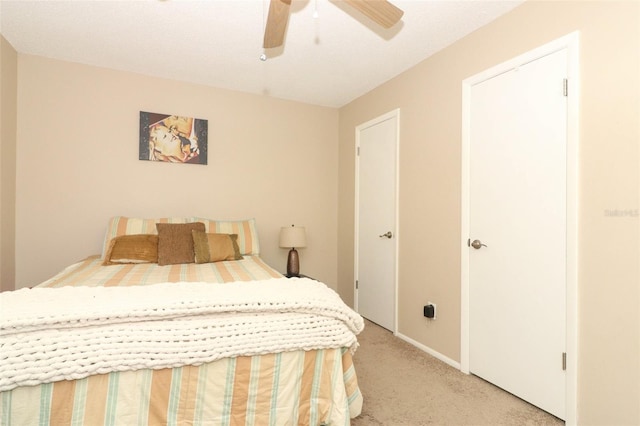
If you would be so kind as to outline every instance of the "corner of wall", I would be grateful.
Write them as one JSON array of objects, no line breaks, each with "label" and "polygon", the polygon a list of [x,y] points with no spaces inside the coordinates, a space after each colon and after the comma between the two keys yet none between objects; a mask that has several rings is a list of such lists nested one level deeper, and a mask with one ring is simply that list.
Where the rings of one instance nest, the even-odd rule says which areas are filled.
[{"label": "corner of wall", "polygon": [[16,146],[17,124],[17,52],[1,34],[0,36],[0,291],[14,290],[15,286],[15,217],[16,195]]}]

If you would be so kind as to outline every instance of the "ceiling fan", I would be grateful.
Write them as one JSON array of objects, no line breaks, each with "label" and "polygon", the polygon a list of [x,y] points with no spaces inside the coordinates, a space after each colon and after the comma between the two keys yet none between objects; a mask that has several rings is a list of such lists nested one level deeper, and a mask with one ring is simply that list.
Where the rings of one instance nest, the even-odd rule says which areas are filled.
[{"label": "ceiling fan", "polygon": [[[270,0],[268,16],[265,28],[264,41],[263,46],[265,49],[278,47],[283,45],[285,34],[290,12],[291,0]],[[346,0],[344,1],[376,23],[384,28],[389,28],[400,20],[404,12],[386,0]]]}]

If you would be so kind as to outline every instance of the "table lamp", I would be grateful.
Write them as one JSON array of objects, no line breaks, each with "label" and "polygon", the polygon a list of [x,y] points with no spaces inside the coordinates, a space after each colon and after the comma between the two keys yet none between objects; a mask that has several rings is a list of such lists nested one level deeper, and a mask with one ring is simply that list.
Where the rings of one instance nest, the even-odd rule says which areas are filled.
[{"label": "table lamp", "polygon": [[306,236],[304,227],[297,227],[292,225],[289,227],[282,227],[280,232],[279,241],[279,246],[282,248],[290,248],[287,263],[287,277],[295,277],[299,276],[299,257],[296,248],[301,248],[306,247]]}]

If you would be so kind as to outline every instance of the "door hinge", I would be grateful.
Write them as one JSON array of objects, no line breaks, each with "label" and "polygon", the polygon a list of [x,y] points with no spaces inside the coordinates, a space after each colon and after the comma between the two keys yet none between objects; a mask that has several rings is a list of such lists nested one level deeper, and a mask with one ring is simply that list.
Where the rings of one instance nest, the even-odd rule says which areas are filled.
[{"label": "door hinge", "polygon": [[567,367],[566,362],[567,364],[566,353],[567,352],[563,352],[562,355],[562,370],[565,371],[566,371]]},{"label": "door hinge", "polygon": [[563,94],[566,98],[568,95],[568,80],[569,79],[565,78],[563,80]]},{"label": "door hinge", "polygon": [[359,283],[357,279],[355,282],[355,286],[357,290],[359,287]]},{"label": "door hinge", "polygon": [[359,156],[360,154],[360,148],[358,145],[357,150],[357,154],[355,155]]}]

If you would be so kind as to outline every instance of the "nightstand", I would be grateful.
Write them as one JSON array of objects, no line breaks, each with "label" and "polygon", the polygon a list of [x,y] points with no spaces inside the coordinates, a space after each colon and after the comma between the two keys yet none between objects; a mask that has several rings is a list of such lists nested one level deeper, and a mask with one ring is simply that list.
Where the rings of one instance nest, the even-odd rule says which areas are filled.
[{"label": "nightstand", "polygon": [[299,274],[298,276],[290,276],[285,274],[285,277],[288,278],[307,278],[318,281],[314,278],[303,274]]}]

